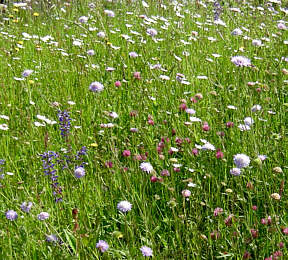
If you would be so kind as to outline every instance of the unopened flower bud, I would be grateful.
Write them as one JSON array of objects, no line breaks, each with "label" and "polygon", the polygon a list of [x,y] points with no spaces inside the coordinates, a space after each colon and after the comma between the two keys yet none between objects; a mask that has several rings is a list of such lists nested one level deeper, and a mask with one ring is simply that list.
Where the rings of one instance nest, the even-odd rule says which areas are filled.
[{"label": "unopened flower bud", "polygon": [[274,173],[283,173],[283,170],[279,167],[274,167],[273,170]]},{"label": "unopened flower bud", "polygon": [[281,198],[280,194],[276,193],[272,193],[274,194],[271,194],[271,198],[273,198],[275,200],[280,200]]}]

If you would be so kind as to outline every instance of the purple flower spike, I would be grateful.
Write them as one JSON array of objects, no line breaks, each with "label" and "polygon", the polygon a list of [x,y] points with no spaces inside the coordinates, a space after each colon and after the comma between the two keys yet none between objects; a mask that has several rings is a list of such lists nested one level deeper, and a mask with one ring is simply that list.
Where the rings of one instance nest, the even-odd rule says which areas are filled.
[{"label": "purple flower spike", "polygon": [[65,109],[64,111],[59,111],[58,114],[59,123],[61,132],[61,136],[64,138],[67,138],[70,133],[71,124],[71,120],[69,112],[68,113]]}]

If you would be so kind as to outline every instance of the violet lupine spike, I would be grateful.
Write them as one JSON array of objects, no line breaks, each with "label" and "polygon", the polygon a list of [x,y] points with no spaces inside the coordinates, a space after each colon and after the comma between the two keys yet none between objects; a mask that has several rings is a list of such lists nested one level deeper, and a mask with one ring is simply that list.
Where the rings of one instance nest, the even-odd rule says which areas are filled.
[{"label": "violet lupine spike", "polygon": [[69,155],[64,155],[63,158],[64,156],[63,160],[59,160],[59,164],[63,165],[62,166],[62,170],[66,169],[67,167],[68,169],[68,166],[72,161]]},{"label": "violet lupine spike", "polygon": [[[0,159],[0,166],[5,164],[5,160],[4,159]],[[2,168],[2,167],[1,166],[1,168]]]},{"label": "violet lupine spike", "polygon": [[83,146],[77,153],[73,155],[71,154],[65,154],[60,157],[62,158],[58,160],[57,163],[61,165],[62,165],[62,170],[69,168],[69,165],[77,165],[77,167],[83,167],[87,164],[84,160],[84,156],[87,155],[87,150],[86,146]]},{"label": "violet lupine spike", "polygon": [[81,163],[79,167],[84,167],[86,164],[86,162],[84,162],[84,158],[83,158],[86,154],[87,156],[87,147],[85,146],[83,146],[77,153],[75,156],[75,160],[78,161],[78,165],[80,161],[80,163]]},{"label": "violet lupine spike", "polygon": [[84,146],[82,147],[81,147],[80,151],[78,151],[77,155],[82,156],[82,155],[86,155],[87,153],[87,148],[88,147]]},{"label": "violet lupine spike", "polygon": [[3,165],[5,164],[5,160],[4,159],[0,159],[0,173],[3,171],[4,167]]},{"label": "violet lupine spike", "polygon": [[221,14],[223,10],[223,9],[219,1],[217,0],[214,2],[214,21],[220,20],[219,19]]},{"label": "violet lupine spike", "polygon": [[59,185],[58,180],[59,175],[56,175],[57,172],[55,168],[55,160],[57,163],[57,160],[59,156],[56,152],[52,151],[48,151],[40,155],[42,158],[43,167],[45,175],[49,175],[52,182],[51,187],[52,185],[53,193],[54,197],[55,195],[55,201],[57,202],[62,201],[62,189]]},{"label": "violet lupine spike", "polygon": [[61,132],[61,136],[64,138],[67,138],[70,133],[71,123],[70,113],[68,111],[64,110],[65,111],[59,111],[58,114],[59,123]]},{"label": "violet lupine spike", "polygon": [[4,175],[5,177],[4,173],[2,173],[4,168],[3,165],[5,164],[5,160],[4,159],[0,159],[0,179],[4,179]]},{"label": "violet lupine spike", "polygon": [[55,167],[54,159],[58,158],[58,154],[57,153],[52,151],[49,151],[39,155],[42,157],[42,160],[44,172],[46,175],[50,175],[55,173],[57,171],[54,169],[54,165]]}]

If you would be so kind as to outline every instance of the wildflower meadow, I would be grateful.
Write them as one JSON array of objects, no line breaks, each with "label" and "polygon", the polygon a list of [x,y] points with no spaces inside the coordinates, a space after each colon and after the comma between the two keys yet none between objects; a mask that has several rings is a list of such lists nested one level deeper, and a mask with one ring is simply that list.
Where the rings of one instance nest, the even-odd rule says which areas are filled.
[{"label": "wildflower meadow", "polygon": [[288,103],[288,2],[283,0],[144,0],[40,0],[10,1],[0,3],[0,241],[0,259],[176,259],[288,259],[288,162],[287,141]]}]

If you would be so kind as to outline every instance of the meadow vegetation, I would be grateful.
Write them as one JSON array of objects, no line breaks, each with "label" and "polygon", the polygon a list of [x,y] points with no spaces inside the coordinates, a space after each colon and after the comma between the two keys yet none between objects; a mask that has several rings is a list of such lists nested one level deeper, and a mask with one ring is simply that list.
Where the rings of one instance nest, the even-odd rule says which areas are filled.
[{"label": "meadow vegetation", "polygon": [[288,252],[287,142],[288,78],[288,11],[285,1],[276,0],[258,1],[157,1],[83,0],[79,1],[27,1],[0,5],[0,255],[0,259],[141,259],[147,257],[158,259],[286,259]]}]

